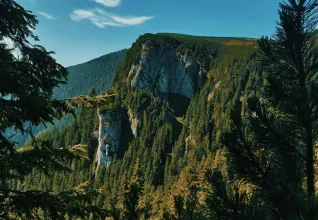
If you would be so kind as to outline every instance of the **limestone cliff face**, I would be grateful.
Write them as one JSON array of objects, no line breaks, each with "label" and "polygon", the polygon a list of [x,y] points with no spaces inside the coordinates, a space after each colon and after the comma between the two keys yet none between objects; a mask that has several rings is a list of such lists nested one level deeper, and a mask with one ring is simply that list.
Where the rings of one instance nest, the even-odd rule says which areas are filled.
[{"label": "limestone cliff face", "polygon": [[[131,66],[129,73],[128,82],[133,90],[147,90],[162,98],[168,98],[169,94],[178,94],[186,97],[191,98],[197,90],[201,88],[205,82],[207,71],[200,65],[195,57],[178,53],[176,48],[166,44],[157,44],[150,42],[146,42],[143,46],[138,63]],[[121,144],[121,140],[129,140],[131,134],[135,139],[138,135],[138,127],[141,117],[133,114],[129,108],[124,113],[120,111],[111,111],[99,112],[99,133],[98,137],[99,143],[97,154],[97,170],[101,163],[106,166],[110,165],[113,155],[122,151],[125,144]],[[123,120],[124,114],[128,117]]]},{"label": "limestone cliff face", "polygon": [[139,122],[138,118],[134,116],[130,109],[128,109],[128,114],[129,118],[130,126],[132,133],[135,136],[133,137],[137,137],[138,133],[138,122]]},{"label": "limestone cliff face", "polygon": [[179,94],[191,98],[197,89],[203,86],[206,76],[206,70],[198,63],[196,58],[188,55],[184,55],[177,53],[175,48],[172,48],[167,45],[154,45],[150,42],[143,44],[143,49],[141,53],[139,62],[137,65],[133,65],[129,73],[129,78],[133,78],[130,83],[132,88],[138,90],[144,89],[149,91],[153,91],[156,95],[165,98],[170,94]]},{"label": "limestone cliff face", "polygon": [[97,160],[97,170],[100,165],[102,164],[106,166],[107,166],[111,163],[112,157],[118,150],[120,145],[120,141],[122,133],[122,115],[120,111],[106,111],[102,112],[98,111],[99,123],[98,141]]}]

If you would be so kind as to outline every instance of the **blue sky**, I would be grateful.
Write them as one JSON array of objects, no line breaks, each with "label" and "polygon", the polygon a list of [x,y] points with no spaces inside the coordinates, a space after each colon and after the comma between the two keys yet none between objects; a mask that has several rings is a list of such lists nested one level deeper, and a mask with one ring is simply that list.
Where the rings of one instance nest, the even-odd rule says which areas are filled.
[{"label": "blue sky", "polygon": [[42,0],[15,0],[20,4],[38,16],[39,24],[34,32],[40,37],[40,44],[49,50],[57,52],[54,56],[58,62],[66,66],[78,64],[111,52],[130,47],[133,42],[141,35],[145,33],[156,33],[161,32],[180,33],[204,36],[227,36],[250,37],[259,37],[263,35],[269,35],[274,32],[275,22],[278,18],[277,12],[279,0],[156,0]]}]

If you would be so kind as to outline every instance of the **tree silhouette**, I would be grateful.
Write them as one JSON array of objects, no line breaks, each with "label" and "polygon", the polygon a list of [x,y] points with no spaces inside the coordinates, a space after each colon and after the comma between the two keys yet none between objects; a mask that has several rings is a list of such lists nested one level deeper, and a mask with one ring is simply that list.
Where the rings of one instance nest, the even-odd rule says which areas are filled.
[{"label": "tree silhouette", "polygon": [[[242,111],[241,101],[237,101],[231,113],[232,124],[231,131],[223,135],[222,142],[226,147],[229,153],[229,163],[235,174],[240,178],[244,179],[257,186],[257,193],[263,207],[266,207],[269,214],[278,218],[288,219],[295,215],[303,215],[299,213],[300,198],[310,198],[314,196],[315,189],[314,184],[314,146],[317,139],[317,84],[318,57],[317,48],[317,33],[315,29],[317,25],[318,1],[291,0],[280,4],[279,13],[280,19],[277,23],[276,32],[272,38],[262,37],[258,42],[260,50],[260,66],[264,76],[264,84],[262,90],[251,92],[246,99],[246,110]],[[308,194],[304,195],[302,184],[305,178],[307,182],[306,187]],[[313,219],[313,209],[308,213],[309,219]]]},{"label": "tree silhouette", "polygon": [[[37,141],[31,131],[31,126],[47,123],[53,123],[53,119],[61,117],[65,114],[73,111],[68,104],[53,98],[53,89],[60,84],[66,83],[68,73],[64,67],[56,62],[51,55],[54,52],[48,52],[41,46],[31,44],[28,39],[38,41],[38,37],[33,34],[33,30],[38,22],[35,16],[14,1],[10,0],[1,0],[0,5],[0,105],[0,184],[0,219],[7,219],[25,218],[29,219],[38,217],[40,211],[54,219],[62,219],[67,213],[76,216],[87,216],[91,211],[104,215],[104,212],[91,205],[92,194],[89,194],[92,190],[84,184],[76,188],[57,193],[52,193],[40,191],[28,191],[9,188],[8,181],[14,179],[21,179],[35,169],[49,175],[51,170],[70,171],[70,168],[65,165],[68,160],[86,158],[86,153],[82,145],[65,148],[54,148],[51,142],[45,141]],[[14,126],[16,131],[30,134],[33,142],[28,146],[16,150],[15,145],[5,133],[6,129]],[[12,41],[14,48],[8,46],[7,41]],[[18,56],[13,55],[13,49],[18,50]]]}]

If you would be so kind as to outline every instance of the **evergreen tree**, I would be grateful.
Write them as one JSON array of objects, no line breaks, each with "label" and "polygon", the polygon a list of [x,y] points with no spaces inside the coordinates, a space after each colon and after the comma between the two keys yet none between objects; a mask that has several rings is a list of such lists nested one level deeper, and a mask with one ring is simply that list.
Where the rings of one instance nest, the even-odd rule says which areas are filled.
[{"label": "evergreen tree", "polygon": [[[252,200],[257,208],[263,211],[265,216],[277,219],[290,219],[295,216],[304,219],[314,219],[314,209],[305,214],[299,209],[301,201],[305,198],[309,199],[314,196],[315,189],[314,184],[314,146],[317,139],[317,81],[318,59],[316,27],[318,23],[317,1],[295,0],[291,0],[280,4],[279,12],[280,20],[277,24],[276,32],[272,39],[265,37],[261,38],[258,42],[261,54],[261,69],[264,73],[264,86],[260,92],[254,91],[248,95],[246,110],[242,108],[240,100],[236,100],[231,113],[232,122],[231,131],[223,135],[222,142],[227,148],[229,155],[228,163],[235,179],[244,181],[248,180],[256,189]],[[309,194],[305,195],[302,187],[304,179],[306,179],[306,188]]]},{"label": "evergreen tree", "polygon": [[239,220],[240,219],[245,220],[249,219],[250,220],[254,219],[256,220],[267,219],[271,219],[267,213],[265,209],[263,210],[253,204],[248,204],[247,198],[247,194],[241,194],[237,188],[233,188],[229,187],[219,171],[212,171],[210,170],[206,172],[207,188],[206,187],[207,196],[205,200],[205,204],[207,208],[207,216],[209,216],[209,219]]},{"label": "evergreen tree", "polygon": [[[54,219],[62,219],[67,214],[83,217],[88,216],[90,212],[96,212],[103,215],[103,211],[91,205],[92,194],[90,194],[91,190],[84,185],[61,192],[50,193],[38,190],[13,189],[9,184],[9,180],[20,178],[21,181],[25,176],[37,170],[47,175],[51,175],[51,170],[71,171],[65,163],[72,159],[80,159],[86,157],[83,146],[79,145],[68,148],[60,147],[55,149],[51,141],[37,141],[32,135],[31,126],[36,126],[42,123],[53,123],[54,118],[58,118],[67,113],[72,112],[67,103],[53,99],[53,89],[59,85],[65,83],[68,73],[65,68],[56,62],[51,56],[52,52],[48,52],[42,47],[38,45],[33,45],[28,41],[29,37],[37,42],[38,38],[32,32],[38,22],[35,16],[12,0],[0,0],[0,7],[0,116],[0,183],[0,219],[29,219],[38,218],[40,214],[47,215]],[[17,131],[30,134],[33,139],[27,147],[16,149],[15,145],[5,133],[7,128],[14,127]],[[14,44],[14,48],[9,47],[5,42],[10,39]],[[13,56],[13,48],[17,49],[19,56]]]},{"label": "evergreen tree", "polygon": [[142,211],[139,206],[139,201],[142,191],[141,172],[139,166],[139,162],[137,162],[134,168],[133,175],[130,181],[131,182],[126,183],[124,187],[124,189],[121,207],[122,211],[121,210],[122,219],[133,220],[139,220],[141,216],[142,212]]},{"label": "evergreen tree", "polygon": [[272,39],[264,37],[259,41],[260,50],[263,56],[262,60],[262,65],[265,71],[266,86],[261,96],[264,100],[264,104],[279,112],[272,112],[286,115],[287,119],[283,122],[287,125],[288,134],[283,134],[282,139],[288,141],[293,151],[300,151],[301,156],[306,165],[307,192],[312,194],[315,192],[314,179],[314,147],[317,140],[317,103],[318,98],[317,94],[318,84],[317,77],[318,65],[317,36],[316,28],[318,24],[318,10],[318,2],[315,0],[289,0],[289,4],[285,3],[281,3],[279,12],[280,20],[277,25],[276,32]]}]

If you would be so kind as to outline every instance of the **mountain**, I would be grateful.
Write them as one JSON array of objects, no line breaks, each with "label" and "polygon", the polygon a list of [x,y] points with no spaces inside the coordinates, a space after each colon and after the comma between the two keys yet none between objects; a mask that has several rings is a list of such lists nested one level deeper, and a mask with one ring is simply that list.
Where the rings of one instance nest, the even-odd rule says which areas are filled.
[{"label": "mountain", "polygon": [[[100,135],[99,140],[111,140],[100,142],[97,154],[98,164],[109,165],[112,155],[116,154],[120,149],[124,149],[128,147],[120,143],[122,132],[121,127],[129,117],[131,128],[131,132],[136,138],[142,127],[142,118],[147,106],[136,107],[134,101],[139,104],[140,100],[134,100],[140,91],[146,94],[152,94],[156,97],[159,97],[168,102],[169,106],[173,111],[170,114],[181,117],[186,113],[191,99],[197,92],[201,90],[211,76],[211,68],[216,65],[236,50],[242,50],[240,53],[244,54],[245,50],[251,53],[255,48],[255,39],[199,37],[173,34],[147,34],[140,37],[127,54],[127,57],[123,64],[117,71],[114,83],[114,87],[119,88],[119,93],[124,93],[123,90],[131,90],[133,94],[126,97],[128,104],[124,104],[127,110],[123,115],[122,110],[115,111],[104,108],[99,114],[100,125],[106,123],[111,123],[113,126],[102,126],[100,129]],[[152,98],[148,97],[148,106],[152,102]],[[162,163],[164,164],[165,159],[161,158]],[[169,123],[176,123],[172,121]]]},{"label": "mountain", "polygon": [[[292,149],[289,140],[282,139],[282,133],[288,130],[279,123],[286,119],[288,125],[291,121],[288,115],[281,114],[280,108],[266,108],[270,102],[280,105],[272,96],[264,102],[265,93],[272,88],[285,103],[288,95],[281,90],[293,88],[288,84],[282,84],[287,88],[277,87],[279,81],[265,78],[264,67],[259,64],[262,57],[255,39],[245,38],[201,37],[177,34],[161,33],[141,35],[127,52],[125,57],[115,72],[111,88],[100,96],[89,98],[96,101],[105,94],[112,95],[108,102],[97,108],[82,108],[72,123],[59,130],[41,133],[37,138],[41,140],[49,141],[57,148],[79,145],[86,147],[88,160],[74,160],[66,162],[72,169],[71,173],[57,172],[48,176],[37,170],[26,177],[23,183],[13,183],[18,188],[58,192],[73,188],[84,183],[99,193],[92,204],[108,210],[110,219],[162,219],[166,220],[189,219],[297,219],[290,209],[309,214],[316,208],[302,204],[314,204],[316,200],[310,201],[304,194],[305,172],[303,160],[303,149]],[[279,73],[286,67],[281,56],[270,70],[280,77]],[[294,111],[294,107],[288,103],[287,107]],[[295,78],[290,78],[289,82],[294,83]],[[293,94],[300,95],[297,88]],[[271,54],[271,49],[267,48],[266,52]],[[310,215],[307,219],[314,219]]]},{"label": "mountain", "polygon": [[73,66],[67,68],[69,73],[68,80],[67,84],[62,85],[54,90],[54,94],[56,98],[60,99],[69,98],[80,95],[86,95],[90,88],[94,88],[98,94],[106,89],[111,87],[113,80],[115,71],[118,67],[123,61],[125,57],[127,50],[126,49],[104,55],[100,57],[84,63]]},{"label": "mountain", "polygon": [[118,94],[113,102],[98,109],[83,109],[73,123],[60,130],[41,134],[38,138],[52,141],[55,147],[60,147],[81,144],[87,145],[89,161],[73,161],[69,163],[75,172],[67,174],[55,171],[53,178],[49,178],[36,172],[25,179],[26,188],[57,191],[74,187],[86,181],[101,192],[94,204],[109,209],[114,215],[121,210],[123,200],[133,192],[129,190],[130,182],[140,178],[143,188],[139,201],[140,210],[144,210],[145,219],[161,219],[171,215],[175,199],[185,199],[187,205],[195,207],[195,219],[206,219],[209,214],[204,202],[209,195],[205,175],[209,169],[217,168],[223,171],[232,182],[232,175],[226,164],[226,151],[220,146],[223,131],[229,128],[230,118],[234,111],[239,113],[244,111],[246,97],[260,87],[261,83],[256,62],[257,56],[255,39],[239,38],[199,37],[175,34],[145,34],[138,39],[127,52],[126,57],[116,70],[113,85],[107,92]]},{"label": "mountain", "polygon": [[[100,93],[108,88],[112,86],[115,71],[125,58],[127,51],[126,49],[116,52],[110,53],[82,64],[75,65],[67,68],[69,73],[67,84],[63,84],[59,87],[54,89],[54,97],[57,99],[62,99],[71,98],[75,96],[81,95],[85,95],[88,93],[89,89],[94,88],[97,93]],[[71,123],[73,119],[72,115],[68,115],[60,120],[55,120],[54,128],[59,129]],[[13,136],[12,140],[22,145],[30,136],[19,133]],[[32,128],[33,134],[36,135],[40,132],[43,132],[47,130],[51,130],[53,127],[52,125],[48,124],[46,129],[43,125],[36,126]],[[6,133],[9,137],[14,134],[14,130],[9,128]]]}]

